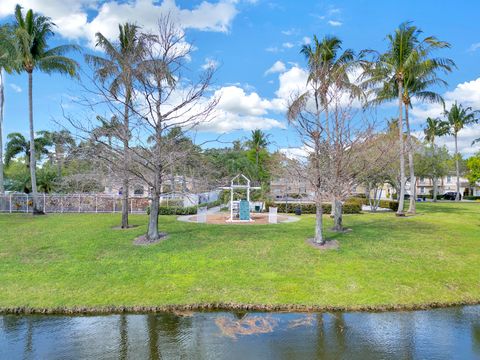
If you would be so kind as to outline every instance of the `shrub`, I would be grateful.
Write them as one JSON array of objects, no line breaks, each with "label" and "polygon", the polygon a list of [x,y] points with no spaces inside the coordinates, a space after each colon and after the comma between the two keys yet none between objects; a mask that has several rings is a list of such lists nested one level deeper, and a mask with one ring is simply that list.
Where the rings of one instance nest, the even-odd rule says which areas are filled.
[{"label": "shrub", "polygon": [[[277,203],[273,204],[278,208],[278,213],[293,213],[298,207],[303,214],[316,214],[316,207],[314,203]],[[361,212],[361,204],[347,201],[343,206],[343,214],[356,214]],[[323,203],[322,206],[324,214],[331,214],[331,203]],[[266,206],[274,206],[271,203]]]},{"label": "shrub", "polygon": [[480,196],[466,196],[465,195],[464,200],[480,200]]},{"label": "shrub", "polygon": [[391,209],[391,210],[396,212],[398,209],[398,202],[396,201],[384,200],[380,200],[379,205],[379,207],[383,208],[387,208]]}]

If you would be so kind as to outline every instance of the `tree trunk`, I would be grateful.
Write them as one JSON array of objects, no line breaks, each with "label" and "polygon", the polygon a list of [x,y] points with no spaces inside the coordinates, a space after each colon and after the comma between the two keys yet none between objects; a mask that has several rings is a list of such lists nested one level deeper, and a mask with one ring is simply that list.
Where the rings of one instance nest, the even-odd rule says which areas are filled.
[{"label": "tree trunk", "polygon": [[335,199],[333,204],[335,208],[334,220],[334,224],[333,231],[340,232],[344,231],[343,224],[343,203],[339,199]]},{"label": "tree trunk", "polygon": [[403,127],[403,113],[402,109],[403,103],[403,84],[400,80],[398,83],[399,111],[398,123],[399,133],[399,145],[400,167],[400,193],[398,197],[399,206],[396,215],[399,216],[404,216],[404,207],[405,185],[405,165],[404,150]]},{"label": "tree trunk", "polygon": [[4,102],[4,90],[3,71],[4,70],[0,69],[0,195],[4,194],[5,189],[4,188],[4,177],[3,154],[3,135],[2,128],[3,124]]},{"label": "tree trunk", "polygon": [[416,214],[416,178],[414,172],[413,146],[410,132],[408,104],[405,104],[405,120],[407,135],[408,159],[409,164],[410,186],[410,195],[409,208],[407,212],[410,214]]},{"label": "tree trunk", "polygon": [[458,144],[458,137],[456,131],[454,135],[455,143],[455,156],[456,176],[456,190],[457,188],[455,200],[456,202],[460,201],[460,179],[459,181],[460,176],[459,163]]},{"label": "tree trunk", "polygon": [[[433,202],[437,202],[438,189],[437,180],[438,180],[437,177],[436,172],[435,165],[434,165],[432,181],[433,183]],[[435,146],[433,138],[432,140],[432,156],[434,160],[435,158]]]},{"label": "tree trunk", "polygon": [[127,229],[128,227],[129,204],[129,180],[127,175],[125,173],[122,183],[122,189],[123,187],[122,196],[122,209],[121,228],[123,229]]},{"label": "tree trunk", "polygon": [[147,234],[146,236],[147,240],[152,241],[158,240],[160,236],[158,229],[159,204],[160,195],[157,189],[153,189],[152,198],[150,206],[150,210],[148,228]]},{"label": "tree trunk", "polygon": [[37,192],[36,171],[36,163],[35,142],[35,138],[33,118],[33,75],[30,70],[28,73],[28,82],[29,90],[28,88],[29,106],[29,113],[30,147],[30,169],[31,183],[32,207],[34,215],[45,213],[38,208],[38,196]]},{"label": "tree trunk", "polygon": [[325,244],[325,240],[323,236],[323,217],[322,219],[323,211],[322,205],[321,201],[319,204],[317,201],[316,208],[316,214],[315,233],[314,242],[318,244],[323,245]]},{"label": "tree trunk", "polygon": [[129,203],[129,163],[129,111],[130,93],[128,92],[126,96],[125,104],[124,117],[123,142],[123,154],[124,160],[123,177],[122,208],[121,229],[128,229]]}]

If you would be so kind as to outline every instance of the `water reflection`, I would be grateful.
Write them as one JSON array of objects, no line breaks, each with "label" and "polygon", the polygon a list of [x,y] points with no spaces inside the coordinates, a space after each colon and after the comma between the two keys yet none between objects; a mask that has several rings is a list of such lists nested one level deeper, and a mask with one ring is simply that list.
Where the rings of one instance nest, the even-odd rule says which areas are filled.
[{"label": "water reflection", "polygon": [[47,316],[0,316],[0,359],[171,359],[175,358],[202,359],[316,359],[422,359],[426,358],[445,359],[457,358],[461,359],[480,358],[480,305],[439,310],[389,313],[326,313],[322,314],[280,313],[269,314],[259,313],[198,313],[96,316],[87,317]]}]

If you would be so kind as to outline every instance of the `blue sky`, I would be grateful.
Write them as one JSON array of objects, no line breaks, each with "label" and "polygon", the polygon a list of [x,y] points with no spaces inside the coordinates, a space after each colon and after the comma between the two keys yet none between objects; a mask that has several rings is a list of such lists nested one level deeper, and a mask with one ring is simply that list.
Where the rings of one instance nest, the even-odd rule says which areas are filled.
[{"label": "blue sky", "polygon": [[[201,71],[204,64],[212,63],[218,66],[213,89],[223,96],[220,105],[221,119],[213,123],[201,134],[202,138],[213,138],[222,133],[224,141],[246,136],[251,128],[259,127],[270,133],[275,147],[284,148],[298,146],[294,132],[286,126],[284,110],[281,104],[289,92],[304,83],[304,58],[298,53],[302,44],[309,41],[313,36],[336,35],[343,39],[344,45],[357,51],[366,48],[384,51],[386,44],[383,38],[403,21],[412,21],[428,35],[433,35],[452,44],[452,48],[437,54],[454,59],[459,68],[445,78],[449,84],[447,88],[437,90],[446,96],[447,104],[455,100],[480,110],[480,24],[477,18],[480,11],[480,3],[472,1],[458,2],[453,5],[436,1],[404,1],[401,7],[394,1],[271,1],[267,0],[233,1],[178,1],[126,0],[117,2],[88,0],[25,0],[18,3],[51,17],[58,26],[52,45],[69,42],[80,44],[87,51],[92,51],[93,35],[97,30],[113,38],[116,34],[118,22],[133,21],[147,29],[153,28],[160,13],[168,11],[177,15],[186,35],[186,40],[196,46],[189,66],[192,71]],[[76,81],[59,76],[36,73],[34,79],[36,130],[55,128],[54,120],[62,121],[60,102],[71,112],[77,111],[71,100],[80,89]],[[27,135],[27,79],[25,74],[7,76],[4,135],[17,130]],[[436,105],[415,104],[412,112],[415,129],[420,130],[426,116],[438,116],[442,110]],[[479,125],[463,130],[460,142],[464,154],[470,154],[479,149],[470,146],[472,140],[480,135]],[[0,4],[0,22],[7,22],[17,1],[2,0]],[[378,113],[379,120],[395,115],[396,109],[391,106],[383,106]],[[446,138],[442,141],[450,148],[454,145],[451,139]],[[81,55],[72,55],[81,62]]]}]

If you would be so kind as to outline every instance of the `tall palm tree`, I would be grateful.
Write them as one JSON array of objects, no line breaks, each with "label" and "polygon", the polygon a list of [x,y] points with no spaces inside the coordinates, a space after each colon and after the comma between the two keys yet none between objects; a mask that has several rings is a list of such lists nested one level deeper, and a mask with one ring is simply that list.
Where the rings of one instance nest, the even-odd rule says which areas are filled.
[{"label": "tall palm tree", "polygon": [[[435,141],[436,137],[440,137],[446,135],[448,132],[448,123],[437,118],[431,118],[429,116],[426,120],[426,126],[424,130],[425,138],[426,141],[431,144],[433,158],[435,158]],[[436,202],[437,200],[438,191],[437,176],[435,172],[435,166],[433,172],[433,201]]]},{"label": "tall palm tree", "polygon": [[5,100],[4,93],[4,71],[11,73],[15,67],[17,54],[12,34],[11,27],[6,25],[0,26],[0,195],[4,193],[4,174],[3,151],[3,131],[4,101]]},{"label": "tall palm tree", "polygon": [[129,150],[130,128],[129,122],[131,106],[134,94],[134,84],[136,79],[142,76],[142,65],[146,50],[145,42],[142,35],[139,32],[139,27],[133,24],[127,23],[119,26],[119,32],[118,41],[114,43],[110,42],[102,33],[96,33],[97,46],[101,48],[106,53],[106,57],[91,55],[86,55],[86,59],[94,68],[96,77],[103,85],[107,85],[109,91],[115,100],[123,104],[123,119],[122,130],[120,138],[123,143],[123,167],[122,217],[121,228],[128,228],[128,213],[129,179],[128,171],[129,161]]},{"label": "tall palm tree", "polygon": [[261,129],[251,130],[251,138],[247,142],[248,147],[255,152],[255,158],[256,172],[257,180],[260,180],[259,160],[260,152],[266,148],[270,143],[269,139],[269,135],[265,134]]},{"label": "tall palm tree", "polygon": [[19,55],[19,60],[22,70],[28,74],[29,119],[31,152],[30,161],[30,169],[32,186],[33,214],[39,214],[44,213],[37,208],[36,160],[34,142],[35,134],[34,130],[33,109],[33,72],[37,69],[46,73],[50,74],[55,72],[73,77],[77,76],[78,63],[64,55],[68,52],[79,48],[72,45],[63,45],[52,48],[48,48],[48,40],[54,34],[53,29],[54,25],[50,18],[36,14],[30,9],[23,15],[21,6],[17,5],[15,9],[15,34]]},{"label": "tall palm tree", "polygon": [[459,163],[458,140],[458,134],[464,127],[478,122],[478,118],[476,117],[479,111],[475,111],[470,107],[465,108],[460,104],[459,106],[456,101],[447,112],[446,110],[445,112],[449,126],[449,134],[454,136],[455,144],[455,155],[456,177],[456,196],[455,201],[460,201],[460,176]]},{"label": "tall palm tree", "polygon": [[[440,69],[448,72],[454,65],[450,59],[430,58],[433,50],[449,47],[450,45],[431,36],[421,39],[422,31],[408,22],[404,22],[391,34],[387,35],[388,49],[384,54],[376,54],[374,61],[364,67],[365,86],[373,88],[373,93],[378,97],[375,101],[380,102],[390,100],[395,92],[398,100],[398,120],[399,142],[400,172],[400,183],[399,206],[396,216],[404,216],[404,202],[406,178],[405,173],[405,155],[403,110],[405,106],[407,141],[409,155],[410,181],[415,189],[415,180],[413,162],[412,144],[408,119],[408,108],[411,104],[411,97],[415,96],[423,100],[438,101],[440,96],[429,90],[432,85],[443,82],[436,77],[436,72]],[[415,212],[415,197],[412,193],[409,212]]]},{"label": "tall palm tree", "polygon": [[309,73],[307,81],[312,86],[314,93],[314,98],[317,111],[321,106],[325,112],[326,126],[328,133],[328,93],[332,86],[336,86],[340,88],[347,88],[352,91],[357,92],[358,88],[351,82],[348,75],[349,71],[356,62],[354,50],[348,48],[342,52],[342,42],[338,37],[332,36],[324,36],[320,41],[315,34],[313,37],[313,45],[307,44],[302,46],[300,53],[304,55],[308,64]]},{"label": "tall palm tree", "polygon": [[[301,109],[305,107],[309,98],[313,97],[315,105],[316,131],[314,136],[316,137],[314,154],[320,155],[319,135],[324,127],[328,139],[330,138],[329,131],[329,104],[330,100],[328,95],[332,88],[348,90],[349,93],[357,96],[361,94],[360,88],[350,81],[349,74],[350,70],[354,67],[358,60],[352,49],[347,49],[342,52],[342,42],[339,38],[332,36],[325,36],[321,41],[314,34],[312,46],[309,44],[302,47],[300,52],[304,55],[307,61],[309,74],[307,84],[312,88],[293,101],[288,110],[287,115],[289,120],[295,120]],[[322,217],[323,213],[322,206],[319,200],[317,200],[316,209],[316,224],[314,241],[321,244],[325,243],[323,236],[323,222]],[[313,159],[313,167],[316,174],[320,177],[321,167],[319,160],[316,155]],[[324,125],[321,124],[321,119],[322,113],[324,116]],[[319,189],[317,189],[317,199],[320,197]]]},{"label": "tall palm tree", "polygon": [[[26,139],[22,134],[18,133],[10,133],[7,137],[8,140],[6,145],[5,158],[5,165],[8,167],[14,158],[20,155],[25,156],[26,167],[30,169],[31,163],[30,159],[32,154],[31,149],[32,147],[29,140]],[[34,156],[36,156],[38,161],[42,155],[48,155],[48,147],[52,145],[52,144],[49,138],[42,135],[38,136],[34,139],[34,144],[33,148],[35,149]]]}]

